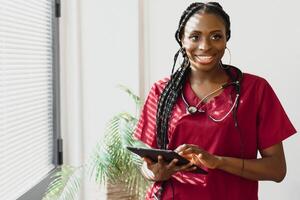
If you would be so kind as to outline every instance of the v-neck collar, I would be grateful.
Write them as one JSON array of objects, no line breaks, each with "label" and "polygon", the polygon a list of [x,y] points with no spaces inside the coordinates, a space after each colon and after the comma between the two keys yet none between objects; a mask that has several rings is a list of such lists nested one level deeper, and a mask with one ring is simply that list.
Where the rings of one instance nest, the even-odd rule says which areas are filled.
[{"label": "v-neck collar", "polygon": [[[221,105],[226,102],[228,101],[229,94],[231,93],[233,87],[229,86],[231,87],[224,88],[219,95],[218,93],[218,95],[211,98],[210,98],[208,102],[202,102],[198,107],[198,109],[207,110],[209,110],[214,104],[213,108],[214,107],[217,105]],[[184,86],[183,93],[184,96],[187,102],[190,106],[195,106],[201,101],[201,97],[200,99],[193,90],[192,88],[189,80],[187,80]]]}]

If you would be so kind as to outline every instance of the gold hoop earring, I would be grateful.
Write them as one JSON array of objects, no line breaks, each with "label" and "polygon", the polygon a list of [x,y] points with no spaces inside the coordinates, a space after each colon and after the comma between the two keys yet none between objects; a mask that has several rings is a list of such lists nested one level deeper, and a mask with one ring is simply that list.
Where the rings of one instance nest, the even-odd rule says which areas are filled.
[{"label": "gold hoop earring", "polygon": [[228,53],[228,56],[225,56],[225,52],[222,59],[225,57],[229,57],[228,60],[229,60],[228,64],[231,65],[231,52],[228,47],[226,47],[224,53],[227,49]]}]

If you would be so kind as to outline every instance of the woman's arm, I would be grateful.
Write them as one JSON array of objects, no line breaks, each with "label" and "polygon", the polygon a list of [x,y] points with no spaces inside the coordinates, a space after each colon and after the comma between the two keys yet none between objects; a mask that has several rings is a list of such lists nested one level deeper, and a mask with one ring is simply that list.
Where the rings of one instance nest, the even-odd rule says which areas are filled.
[{"label": "woman's arm", "polygon": [[253,180],[271,180],[277,182],[281,182],[284,178],[286,174],[286,165],[283,147],[281,141],[280,143],[272,146],[266,149],[260,151],[260,153],[262,158],[256,159],[247,159],[245,160],[236,158],[228,157],[219,157],[218,162],[217,168],[236,175],[239,175],[245,178]]},{"label": "woman's arm", "polygon": [[238,175],[251,180],[271,180],[277,182],[281,182],[284,178],[286,174],[286,165],[283,147],[281,142],[268,148],[260,151],[261,157],[263,158],[255,159],[245,159],[229,157],[217,156],[210,154],[207,152],[194,145],[183,145],[176,149],[181,155],[190,159],[196,164],[199,164],[211,169],[220,169],[232,174]]}]

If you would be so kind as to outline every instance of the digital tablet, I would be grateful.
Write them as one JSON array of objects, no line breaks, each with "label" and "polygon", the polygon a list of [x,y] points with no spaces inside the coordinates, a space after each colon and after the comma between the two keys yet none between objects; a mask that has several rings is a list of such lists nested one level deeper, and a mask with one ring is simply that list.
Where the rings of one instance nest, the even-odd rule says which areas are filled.
[{"label": "digital tablet", "polygon": [[[185,158],[181,156],[177,153],[171,150],[153,149],[149,148],[131,147],[128,146],[127,149],[141,157],[146,157],[150,159],[154,162],[157,162],[158,160],[158,156],[161,155],[166,162],[170,162],[174,159],[178,159],[177,165],[184,165],[189,163],[190,161]],[[197,167],[197,169],[190,172],[196,173],[207,174],[208,172],[201,168],[195,165],[193,165]]]}]

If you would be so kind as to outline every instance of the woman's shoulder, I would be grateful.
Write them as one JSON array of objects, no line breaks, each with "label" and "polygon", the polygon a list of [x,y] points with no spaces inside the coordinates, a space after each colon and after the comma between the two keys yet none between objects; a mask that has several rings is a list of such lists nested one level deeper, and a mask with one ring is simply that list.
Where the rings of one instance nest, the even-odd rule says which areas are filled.
[{"label": "woman's shoulder", "polygon": [[155,93],[160,94],[161,94],[163,90],[166,86],[168,82],[170,79],[170,77],[167,77],[160,79],[156,81],[152,84],[151,91],[155,91]]},{"label": "woman's shoulder", "polygon": [[245,72],[243,72],[243,77],[242,81],[243,83],[249,85],[247,84],[254,85],[268,85],[268,81],[264,78],[258,75],[253,74]]},{"label": "woman's shoulder", "polygon": [[273,88],[265,78],[258,75],[256,75],[249,73],[243,73],[243,78],[241,84],[242,90],[246,90],[249,92],[253,91],[256,95],[257,96],[261,96],[270,91],[273,91]]},{"label": "woman's shoulder", "polygon": [[167,84],[170,79],[170,77],[165,77],[163,78],[158,80],[154,82],[154,86],[155,85],[163,87]]}]

